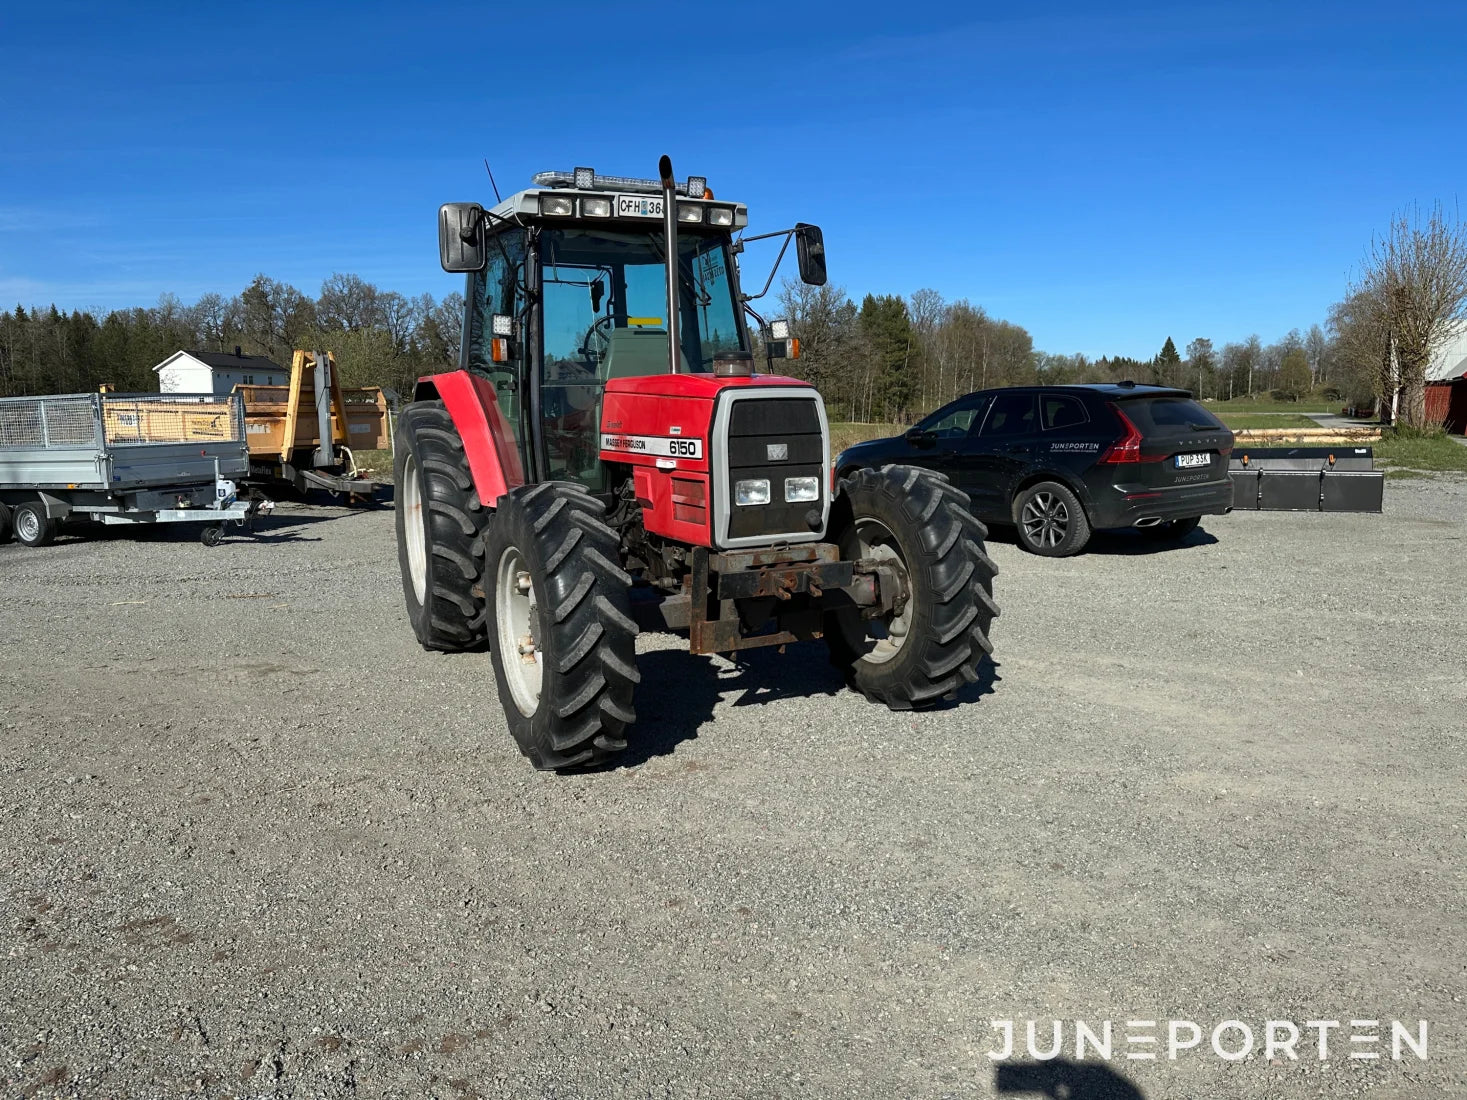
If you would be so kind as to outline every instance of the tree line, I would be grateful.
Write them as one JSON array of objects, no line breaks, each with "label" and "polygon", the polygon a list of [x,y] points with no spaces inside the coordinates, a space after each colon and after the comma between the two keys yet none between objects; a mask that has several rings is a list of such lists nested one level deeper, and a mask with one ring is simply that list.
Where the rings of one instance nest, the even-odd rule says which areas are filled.
[{"label": "tree line", "polygon": [[[1184,356],[1169,335],[1152,358],[1052,354],[1037,350],[1028,331],[963,299],[949,301],[930,287],[904,296],[865,294],[859,305],[839,286],[812,287],[787,279],[780,292],[780,309],[803,346],[801,358],[778,361],[776,367],[818,385],[835,420],[909,422],[964,393],[994,386],[1134,380],[1188,389],[1205,400],[1265,395],[1294,400],[1314,393],[1420,426],[1424,418],[1424,375],[1431,353],[1467,315],[1467,227],[1437,207],[1424,220],[1417,211],[1399,215],[1369,247],[1359,275],[1326,320],[1267,344],[1257,335],[1220,345],[1201,335],[1187,342]],[[347,385],[382,385],[408,395],[417,376],[457,366],[463,295],[409,297],[377,287],[352,274],[332,274],[316,298],[261,274],[235,297],[207,293],[190,306],[167,294],[153,307],[113,311],[100,319],[88,312],[17,308],[0,316],[0,395],[88,391],[106,383],[131,392],[157,389],[152,368],[178,349],[230,351],[237,347],[287,365],[293,348],[333,350]]]},{"label": "tree line", "polygon": [[180,349],[265,355],[287,367],[294,349],[330,349],[335,353],[345,385],[382,385],[408,395],[417,376],[457,367],[463,297],[455,292],[436,302],[428,293],[415,298],[380,289],[352,274],[334,274],[323,283],[319,296],[313,299],[293,286],[259,275],[237,296],[207,293],[190,305],[166,293],[155,306],[112,311],[99,318],[91,312],[17,306],[10,313],[0,313],[0,396],[93,391],[105,383],[125,392],[156,392],[158,381],[152,368]]},{"label": "tree line", "polygon": [[1155,356],[1145,360],[1123,356],[1058,355],[1037,350],[1024,327],[995,317],[966,300],[947,302],[937,290],[923,289],[906,298],[893,295],[866,295],[858,307],[840,286],[811,287],[787,281],[781,291],[781,308],[801,342],[801,358],[778,366],[818,385],[836,420],[907,422],[969,391],[997,386],[1132,381],[1184,388],[1208,400],[1268,394],[1294,400],[1323,388],[1334,398],[1348,401],[1357,383],[1341,356],[1337,340],[1317,324],[1267,344],[1257,335],[1218,348],[1211,339],[1201,336],[1187,343],[1185,359],[1169,336]]}]

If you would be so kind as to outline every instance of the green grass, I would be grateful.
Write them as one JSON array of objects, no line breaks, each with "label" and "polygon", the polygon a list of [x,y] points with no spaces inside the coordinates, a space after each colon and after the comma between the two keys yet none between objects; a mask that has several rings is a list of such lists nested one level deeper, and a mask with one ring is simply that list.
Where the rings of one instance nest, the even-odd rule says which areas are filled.
[{"label": "green grass", "polygon": [[1467,471],[1467,447],[1454,441],[1443,432],[1432,432],[1402,428],[1385,430],[1380,441],[1372,444],[1377,463],[1397,469],[1408,469],[1414,471]]},{"label": "green grass", "polygon": [[354,450],[353,454],[357,467],[362,473],[379,481],[391,482],[393,478],[393,456],[391,450]]},{"label": "green grass", "polygon": [[857,443],[872,439],[889,437],[902,434],[906,429],[903,425],[885,423],[832,422],[830,426],[831,432],[831,453],[833,458],[845,449]]},{"label": "green grass", "polygon": [[1213,410],[1225,424],[1234,431],[1243,430],[1300,428],[1314,429],[1319,427],[1318,423],[1306,416],[1280,413],[1274,414],[1266,414],[1235,412],[1229,409]]}]

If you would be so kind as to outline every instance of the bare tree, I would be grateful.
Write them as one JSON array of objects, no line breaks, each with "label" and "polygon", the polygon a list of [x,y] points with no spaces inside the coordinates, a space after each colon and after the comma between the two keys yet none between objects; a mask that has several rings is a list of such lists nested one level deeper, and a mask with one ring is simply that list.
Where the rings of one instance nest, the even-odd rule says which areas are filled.
[{"label": "bare tree", "polygon": [[1351,297],[1362,293],[1373,300],[1372,309],[1386,318],[1394,368],[1386,390],[1380,394],[1387,406],[1397,399],[1399,420],[1412,427],[1425,427],[1425,372],[1433,350],[1446,338],[1453,322],[1467,315],[1467,225],[1455,217],[1449,218],[1437,203],[1423,225],[1419,210],[1397,215],[1386,233],[1372,241],[1359,282],[1351,287]]}]

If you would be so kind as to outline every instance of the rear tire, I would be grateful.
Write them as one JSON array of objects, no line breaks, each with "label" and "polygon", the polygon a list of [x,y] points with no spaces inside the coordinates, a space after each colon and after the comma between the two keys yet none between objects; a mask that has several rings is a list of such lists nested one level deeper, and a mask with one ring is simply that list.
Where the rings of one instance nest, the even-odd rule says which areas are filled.
[{"label": "rear tire", "polygon": [[599,518],[605,506],[578,485],[559,481],[512,489],[501,501],[485,538],[485,587],[492,622],[491,649],[498,691],[510,730],[521,750],[537,769],[548,770],[600,763],[626,748],[625,731],[634,722],[633,693],[638,679],[635,650],[637,627],[630,614],[629,578],[618,563],[619,536]]},{"label": "rear tire", "polygon": [[40,501],[22,503],[13,510],[12,519],[16,541],[28,547],[42,547],[48,545],[54,540],[58,526],[57,521],[47,516],[44,505]]},{"label": "rear tire", "polygon": [[1080,552],[1090,541],[1091,529],[1083,505],[1069,488],[1058,482],[1047,481],[1034,484],[1023,490],[1014,501],[1012,514],[1017,531],[1017,540],[1022,548],[1037,555],[1052,557],[1067,557]]},{"label": "rear tire", "polygon": [[899,561],[908,576],[909,598],[901,612],[868,622],[855,607],[827,614],[826,637],[833,663],[845,673],[849,685],[869,699],[903,711],[952,698],[963,684],[977,681],[980,662],[993,650],[988,631],[998,611],[991,588],[997,568],[985,551],[986,527],[969,512],[970,498],[937,474],[916,467],[888,466],[857,470],[841,484],[841,493],[832,512],[832,531],[845,559],[882,558]]},{"label": "rear tire", "polygon": [[1154,541],[1163,542],[1179,541],[1184,538],[1199,526],[1201,517],[1195,516],[1163,522],[1154,526],[1141,529],[1146,538]]},{"label": "rear tire", "polygon": [[395,463],[397,544],[405,601],[415,635],[425,650],[458,651],[481,645],[487,637],[485,601],[480,583],[484,550],[481,537],[490,517],[476,494],[462,442],[442,401],[413,402],[400,417],[397,433]]}]

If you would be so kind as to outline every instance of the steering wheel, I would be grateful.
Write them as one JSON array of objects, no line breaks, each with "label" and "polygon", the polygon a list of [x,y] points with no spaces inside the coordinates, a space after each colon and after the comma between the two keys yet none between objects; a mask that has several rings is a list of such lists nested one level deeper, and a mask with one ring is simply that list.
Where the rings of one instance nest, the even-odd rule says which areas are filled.
[{"label": "steering wheel", "polygon": [[[578,350],[584,359],[593,364],[598,361],[599,354],[591,349],[592,340],[598,340],[609,346],[609,331],[615,320],[614,316],[608,315],[596,320],[587,331]],[[601,331],[604,327],[608,331],[604,333]]]}]

